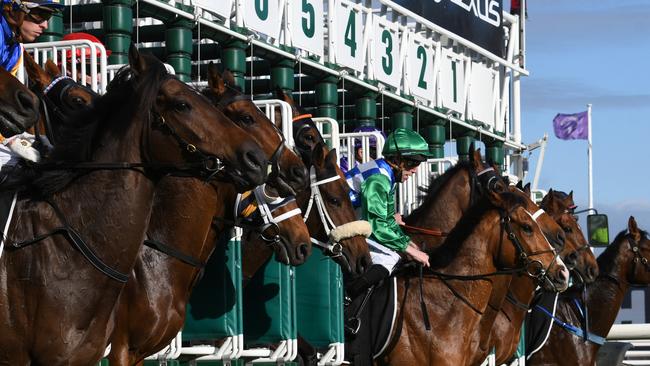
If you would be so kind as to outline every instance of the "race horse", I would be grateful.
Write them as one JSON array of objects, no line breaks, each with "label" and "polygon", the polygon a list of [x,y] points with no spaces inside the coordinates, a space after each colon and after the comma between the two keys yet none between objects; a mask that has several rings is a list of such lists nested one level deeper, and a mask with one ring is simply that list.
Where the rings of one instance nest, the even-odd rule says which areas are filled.
[{"label": "race horse", "polygon": [[129,68],[121,70],[105,95],[97,99],[94,106],[71,121],[48,160],[31,168],[41,172],[19,194],[0,262],[0,320],[5,329],[0,335],[0,364],[22,365],[35,364],[90,365],[100,359],[112,330],[111,314],[142,244],[151,211],[155,185],[162,176],[172,174],[224,179],[234,182],[239,190],[260,185],[266,177],[266,160],[258,144],[191,88],[166,72],[163,64],[151,56],[141,55],[133,45],[129,52]]},{"label": "race horse", "polygon": [[[647,260],[650,256],[650,239],[647,232],[640,229],[634,217],[629,217],[627,229],[618,234],[614,240],[598,258],[599,273],[594,283],[587,285],[585,304],[581,302],[582,289],[578,286],[560,295],[557,303],[556,318],[579,329],[584,329],[583,307],[589,308],[589,323],[587,329],[595,336],[605,338],[613,325],[624,298],[631,286],[648,286],[650,282],[650,265]],[[586,341],[583,336],[578,336],[555,323],[545,344],[538,352],[529,356],[526,365],[594,365],[600,345],[592,341]]]},{"label": "race horse", "polygon": [[[466,212],[456,226],[448,234],[443,245],[430,251],[431,269],[424,271],[420,290],[410,289],[416,271],[406,270],[397,276],[397,291],[398,307],[395,326],[390,335],[390,342],[376,360],[377,364],[398,365],[466,365],[471,359],[471,340],[479,328],[480,316],[485,312],[493,289],[491,278],[498,275],[525,272],[545,286],[561,290],[568,286],[568,272],[541,230],[531,209],[534,205],[528,197],[505,190],[500,191],[487,190],[483,197]],[[411,215],[423,215],[433,200],[425,198],[420,209]],[[421,228],[433,227],[414,218]],[[430,237],[422,236],[416,242],[429,240]],[[422,320],[430,317],[431,323]],[[431,186],[428,194],[433,194]]]},{"label": "race horse", "polygon": [[[480,365],[492,349],[496,351],[495,355],[497,364],[502,364],[508,361],[515,352],[519,343],[521,328],[534,295],[537,283],[530,278],[519,273],[510,278],[500,278],[495,281],[504,281],[500,284],[494,286],[508,286],[506,301],[502,301],[500,309],[493,309],[498,312],[492,323],[484,325],[492,331],[483,335],[489,335],[489,340],[484,338],[480,340],[482,351],[476,354],[473,364]],[[572,193],[568,194],[550,189],[539,206],[562,228],[566,238],[564,248],[560,251],[560,255],[569,270],[581,279],[580,282],[590,283],[594,281],[598,273],[598,264],[577,222],[572,213],[574,207]],[[526,187],[522,187],[525,194],[530,194],[530,186],[526,184]]]},{"label": "race horse", "polygon": [[39,98],[17,79],[6,70],[0,67],[0,134],[5,138],[24,132],[31,127],[38,121],[39,115]]},{"label": "race horse", "polygon": [[[152,214],[147,232],[147,239],[138,257],[129,282],[121,296],[117,314],[117,324],[111,340],[111,351],[108,358],[111,365],[133,365],[168,345],[181,329],[185,319],[186,307],[198,275],[214,249],[218,239],[237,220],[233,215],[237,193],[232,184],[222,183],[206,184],[200,180],[174,177],[166,177],[158,183]],[[259,197],[266,197],[269,190],[273,191],[272,200],[276,200],[277,190],[290,193],[303,189],[306,182],[306,172],[301,160],[289,149],[284,149],[284,140],[275,127],[251,101],[239,91],[225,85],[233,77],[226,71],[223,78],[212,63],[208,68],[209,89],[202,92],[214,105],[260,143],[272,165],[268,186],[263,187]],[[275,250],[277,260],[286,264],[301,265],[310,254],[311,246],[309,234],[294,200],[288,200],[270,214],[280,217],[290,211],[298,214],[268,225],[268,230],[281,229],[279,233],[258,232],[256,226],[261,227],[265,222],[255,222],[247,232],[267,237],[266,241],[253,245],[255,252],[262,252],[268,247],[271,252]],[[193,260],[180,260],[169,251],[161,252],[164,247],[170,247]],[[256,206],[261,207],[268,202],[258,202]],[[149,299],[146,303],[141,302],[143,298]]]}]

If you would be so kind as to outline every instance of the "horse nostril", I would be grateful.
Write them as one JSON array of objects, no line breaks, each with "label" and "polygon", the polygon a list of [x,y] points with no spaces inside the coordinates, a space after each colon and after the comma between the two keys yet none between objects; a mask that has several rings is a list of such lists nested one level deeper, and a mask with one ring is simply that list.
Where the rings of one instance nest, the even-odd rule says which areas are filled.
[{"label": "horse nostril", "polygon": [[308,183],[308,176],[307,169],[303,166],[296,166],[291,169],[291,174],[290,181],[294,183],[296,187],[293,188],[299,187],[302,188],[306,186]]},{"label": "horse nostril", "polygon": [[17,90],[15,94],[16,102],[20,108],[17,112],[23,115],[30,115],[36,113],[37,110],[35,102],[29,93],[22,90]]},{"label": "horse nostril", "polygon": [[557,242],[561,245],[559,246],[564,247],[565,241],[565,236],[563,232],[558,232],[557,237]]},{"label": "horse nostril", "polygon": [[593,266],[589,266],[587,269],[587,275],[588,279],[593,281],[594,280],[597,278],[598,274],[598,268]]},{"label": "horse nostril", "polygon": [[302,260],[304,261],[310,254],[310,248],[308,244],[306,243],[302,243],[297,246],[296,252],[296,256],[298,260]]}]

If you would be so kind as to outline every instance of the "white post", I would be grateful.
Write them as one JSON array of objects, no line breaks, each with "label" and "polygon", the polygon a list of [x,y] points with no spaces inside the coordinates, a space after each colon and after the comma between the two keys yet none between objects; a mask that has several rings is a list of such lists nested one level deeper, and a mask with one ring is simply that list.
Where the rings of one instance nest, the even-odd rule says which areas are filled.
[{"label": "white post", "polygon": [[591,159],[592,161],[591,150],[591,102],[587,106],[587,155],[589,159],[589,207],[590,209],[594,208],[594,180],[592,168],[592,164]]}]

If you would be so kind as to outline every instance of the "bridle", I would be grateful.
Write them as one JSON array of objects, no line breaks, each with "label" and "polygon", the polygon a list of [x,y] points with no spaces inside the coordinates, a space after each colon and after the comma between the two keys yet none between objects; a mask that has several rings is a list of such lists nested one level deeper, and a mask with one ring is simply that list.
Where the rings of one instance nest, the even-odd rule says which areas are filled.
[{"label": "bridle", "polygon": [[[342,179],[338,174],[318,180],[315,167],[311,165],[310,170],[310,187],[311,193],[303,219],[306,223],[314,207],[315,207],[318,214],[325,233],[328,238],[327,242],[322,241],[312,237],[311,242],[315,245],[321,247],[331,258],[343,256],[343,247],[341,241],[347,239],[360,235],[359,233],[349,234],[344,234],[350,227],[358,225],[360,223],[367,224],[367,222],[362,220],[357,220],[341,225],[336,225],[332,219],[325,204],[319,186]],[[369,232],[368,234],[363,236],[369,236]]]},{"label": "bridle", "polygon": [[276,216],[274,213],[279,209],[295,201],[294,196],[284,197],[269,197],[265,191],[265,183],[250,191],[238,194],[235,202],[234,211],[235,220],[233,225],[252,230],[258,233],[260,237],[267,245],[272,246],[279,244],[282,240],[280,233],[279,224],[288,219],[302,214],[301,208],[296,208]]}]

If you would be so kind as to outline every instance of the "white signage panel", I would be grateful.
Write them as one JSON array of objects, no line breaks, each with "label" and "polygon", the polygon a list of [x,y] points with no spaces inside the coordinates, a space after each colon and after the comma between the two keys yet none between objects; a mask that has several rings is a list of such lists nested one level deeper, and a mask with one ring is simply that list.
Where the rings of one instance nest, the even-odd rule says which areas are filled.
[{"label": "white signage panel", "polygon": [[230,18],[232,11],[233,0],[221,0],[217,1],[211,0],[193,0],[193,4],[200,7],[204,9],[215,13],[225,18]]},{"label": "white signage panel", "polygon": [[443,107],[451,109],[462,114],[465,114],[465,102],[464,98],[465,86],[465,67],[463,61],[449,50],[443,49],[439,76],[440,82],[440,90],[439,88],[441,102]]},{"label": "white signage panel", "polygon": [[400,55],[400,41],[399,32],[395,24],[387,22],[379,17],[375,17],[373,23],[373,44],[372,49],[374,73],[375,79],[399,89],[402,73]]},{"label": "white signage panel", "polygon": [[280,31],[279,0],[240,0],[242,5],[244,17],[244,26],[253,30],[265,34],[275,39],[279,38]]},{"label": "white signage panel", "polygon": [[360,8],[354,4],[344,0],[339,0],[335,6],[335,30],[330,29],[330,33],[334,33],[334,45],[336,57],[336,63],[353,69],[360,72],[363,72],[364,62],[363,33],[362,13]]},{"label": "white signage panel", "polygon": [[471,118],[493,126],[495,125],[495,104],[498,97],[499,99],[499,92],[497,74],[493,69],[489,69],[482,64],[472,62],[471,84],[469,94],[472,117]]},{"label": "white signage panel", "polygon": [[323,0],[289,0],[288,9],[290,20],[289,27],[292,37],[293,46],[310,52],[318,55],[322,57],[324,53],[324,23]]},{"label": "white signage panel", "polygon": [[434,59],[435,51],[432,44],[424,38],[418,35],[412,34],[409,37],[407,57],[407,81],[412,94],[431,102],[435,102],[435,93],[436,91],[434,73]]}]

